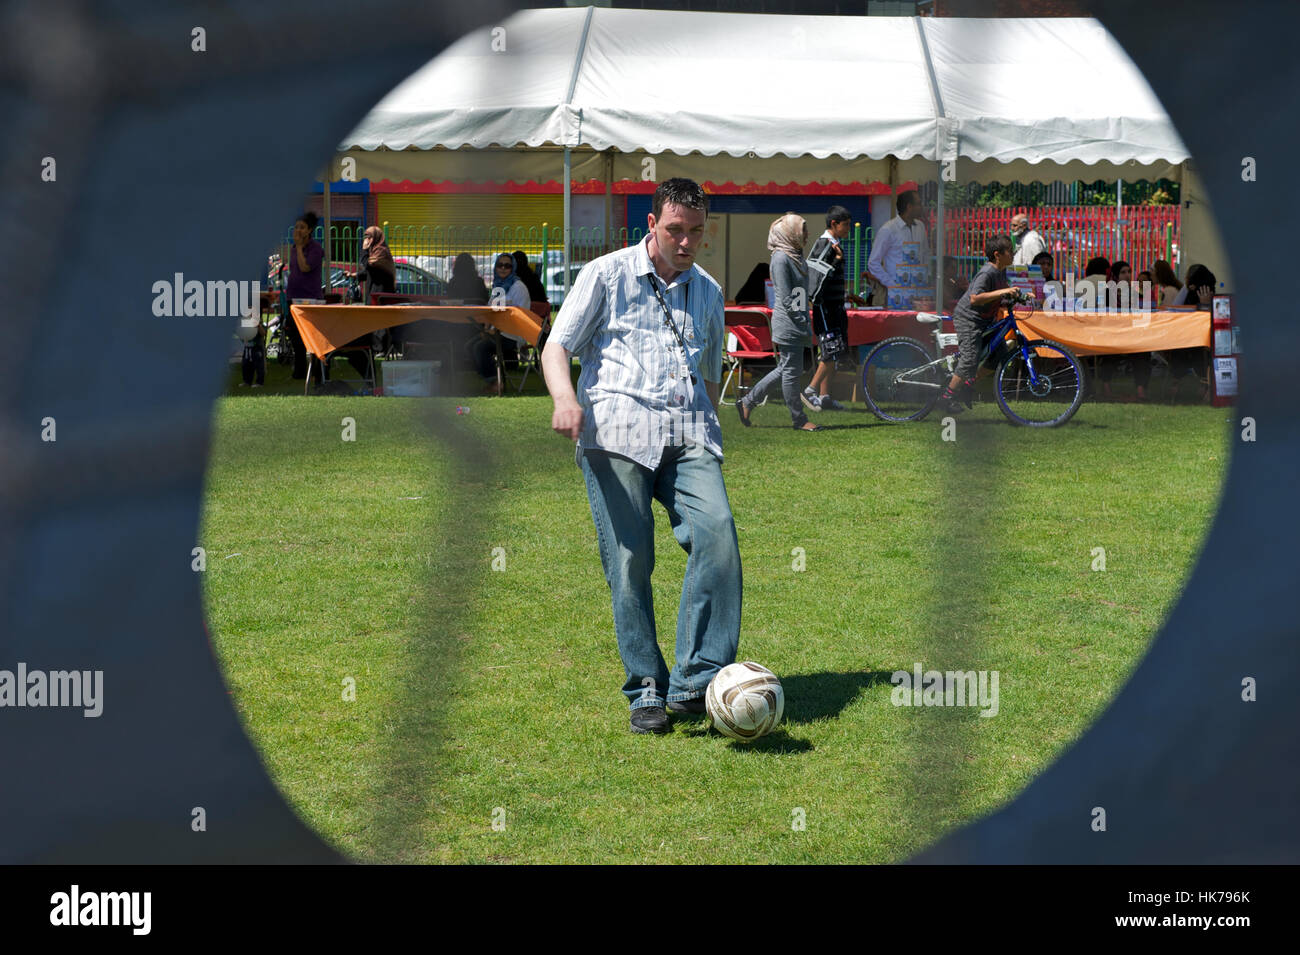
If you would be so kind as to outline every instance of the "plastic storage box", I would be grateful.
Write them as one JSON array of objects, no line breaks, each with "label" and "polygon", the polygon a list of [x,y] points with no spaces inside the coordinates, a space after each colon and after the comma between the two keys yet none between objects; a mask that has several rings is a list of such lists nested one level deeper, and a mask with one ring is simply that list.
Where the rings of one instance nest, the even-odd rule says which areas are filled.
[{"label": "plastic storage box", "polygon": [[387,396],[428,397],[435,394],[441,361],[387,360],[382,362],[383,394]]}]

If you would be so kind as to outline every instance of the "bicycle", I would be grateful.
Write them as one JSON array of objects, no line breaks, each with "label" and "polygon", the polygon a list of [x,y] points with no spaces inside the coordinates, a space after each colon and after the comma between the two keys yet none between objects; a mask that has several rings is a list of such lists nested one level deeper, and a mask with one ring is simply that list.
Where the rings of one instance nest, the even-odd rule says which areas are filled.
[{"label": "bicycle", "polygon": [[[1020,331],[1016,320],[1028,318],[1035,311],[1034,296],[1023,291],[1003,299],[1008,315],[983,334],[979,367],[994,369],[995,395],[1001,411],[1012,423],[1030,427],[1057,427],[1070,419],[1081,405],[1085,381],[1079,360],[1067,346],[1047,339],[1030,340]],[[919,313],[918,321],[934,325],[935,352],[917,339],[899,336],[879,342],[863,361],[862,384],[867,407],[880,419],[891,422],[920,421],[932,411],[955,368],[957,354],[943,355],[944,348],[957,345],[957,334],[942,332],[942,314]]]}]

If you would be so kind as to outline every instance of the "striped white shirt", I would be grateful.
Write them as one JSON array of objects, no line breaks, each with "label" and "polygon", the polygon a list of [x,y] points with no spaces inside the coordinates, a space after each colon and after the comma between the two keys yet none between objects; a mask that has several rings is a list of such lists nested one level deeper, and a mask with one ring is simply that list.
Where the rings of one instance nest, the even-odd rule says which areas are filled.
[{"label": "striped white shirt", "polygon": [[[721,432],[716,413],[705,389],[704,381],[720,381],[725,334],[723,293],[717,282],[695,264],[666,285],[655,273],[647,248],[648,237],[637,245],[602,256],[582,268],[555,321],[550,338],[582,361],[576,395],[585,415],[577,447],[616,453],[652,470],[657,468],[666,445],[698,444],[722,460]],[[685,347],[685,353],[667,322],[651,283],[657,283]]]},{"label": "striped white shirt", "polygon": [[868,263],[868,272],[881,280],[886,286],[899,285],[897,267],[902,262],[905,242],[917,242],[923,261],[928,254],[925,225],[920,219],[915,220],[911,226],[907,225],[899,214],[880,227],[875,237]]}]

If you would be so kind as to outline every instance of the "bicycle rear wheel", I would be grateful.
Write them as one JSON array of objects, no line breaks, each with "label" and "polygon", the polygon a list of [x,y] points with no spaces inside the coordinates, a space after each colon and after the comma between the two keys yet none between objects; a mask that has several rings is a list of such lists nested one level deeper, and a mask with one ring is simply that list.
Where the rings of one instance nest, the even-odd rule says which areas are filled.
[{"label": "bicycle rear wheel", "polygon": [[919,340],[903,337],[886,339],[872,349],[863,363],[862,380],[864,399],[869,409],[881,420],[896,422],[920,420],[926,416],[937,402],[943,386],[944,373],[929,351]]},{"label": "bicycle rear wheel", "polygon": [[1077,357],[1064,345],[1046,339],[1029,342],[1026,350],[1018,348],[999,363],[996,379],[996,399],[1003,413],[1014,423],[1030,427],[1053,427],[1065,423],[1077,410],[1083,398],[1083,373]]}]

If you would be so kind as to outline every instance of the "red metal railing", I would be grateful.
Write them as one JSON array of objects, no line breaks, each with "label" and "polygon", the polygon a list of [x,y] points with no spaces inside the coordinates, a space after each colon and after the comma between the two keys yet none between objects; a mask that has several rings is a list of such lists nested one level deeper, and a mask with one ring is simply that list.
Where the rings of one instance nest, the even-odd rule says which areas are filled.
[{"label": "red metal railing", "polygon": [[1011,218],[1022,211],[1029,216],[1030,225],[1043,236],[1054,259],[1055,275],[1062,276],[1069,270],[1081,277],[1089,260],[1100,255],[1112,263],[1118,259],[1129,263],[1134,274],[1150,268],[1156,259],[1167,259],[1177,270],[1180,221],[1180,207],[1176,205],[1135,206],[1122,207],[1122,218],[1117,224],[1117,209],[1112,206],[1051,206],[1034,208],[982,208],[945,210],[945,254],[958,259],[960,275],[971,276],[985,262],[984,243],[995,234],[1009,234]]}]

